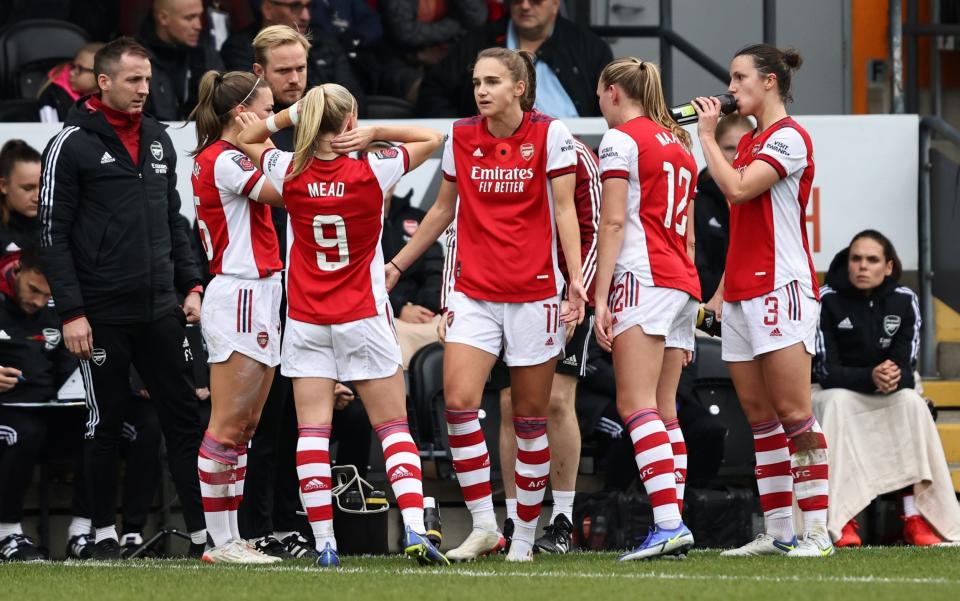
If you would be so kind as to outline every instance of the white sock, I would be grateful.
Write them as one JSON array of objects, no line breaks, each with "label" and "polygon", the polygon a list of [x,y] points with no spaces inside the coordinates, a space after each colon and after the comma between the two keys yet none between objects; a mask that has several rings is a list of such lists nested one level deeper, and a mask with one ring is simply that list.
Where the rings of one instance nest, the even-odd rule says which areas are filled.
[{"label": "white sock", "polygon": [[95,543],[98,543],[104,540],[111,539],[118,542],[118,536],[115,524],[110,526],[101,528],[96,528]]},{"label": "white sock", "polygon": [[74,516],[68,528],[68,538],[71,538],[75,536],[82,536],[89,535],[92,527],[91,520],[92,519]]},{"label": "white sock", "polygon": [[0,540],[12,535],[17,534],[22,534],[22,527],[20,522],[12,523],[4,523],[0,522]]},{"label": "white sock", "polygon": [[512,520],[516,523],[518,521],[517,506],[517,498],[506,498],[505,501],[507,518]]},{"label": "white sock", "polygon": [[908,518],[919,515],[915,502],[915,497],[913,494],[903,495],[903,502],[904,516]]},{"label": "white sock", "polygon": [[515,520],[515,529],[510,550],[509,555],[514,557],[525,556],[532,551],[536,530],[536,521],[530,522],[526,522],[522,520]]},{"label": "white sock", "polygon": [[553,502],[553,511],[550,520],[551,525],[560,515],[564,515],[572,525],[572,511],[574,502],[575,490],[568,491],[552,490]]},{"label": "white sock", "polygon": [[205,529],[200,530],[191,532],[190,534],[191,544],[207,544],[207,534]]}]

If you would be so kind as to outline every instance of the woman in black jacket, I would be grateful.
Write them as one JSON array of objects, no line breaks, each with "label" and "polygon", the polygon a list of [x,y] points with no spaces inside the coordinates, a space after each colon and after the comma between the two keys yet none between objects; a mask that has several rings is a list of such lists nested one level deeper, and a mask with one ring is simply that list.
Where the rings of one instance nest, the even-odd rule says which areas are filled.
[{"label": "woman in black jacket", "polygon": [[921,321],[916,293],[898,283],[903,268],[892,244],[882,233],[868,229],[856,235],[848,248],[838,253],[832,262],[821,295],[821,316],[814,375],[820,386],[813,389],[814,410],[832,446],[829,459],[830,487],[833,498],[827,525],[838,546],[859,546],[861,542],[854,517],[880,494],[903,490],[904,525],[903,536],[907,544],[928,545],[960,538],[960,514],[939,436],[924,399],[915,390],[914,369],[918,352]]},{"label": "woman in black jacket", "polygon": [[0,151],[0,254],[21,248],[28,242],[39,243],[39,222],[37,218],[41,168],[41,156],[38,151],[22,140],[12,139],[5,143]]}]

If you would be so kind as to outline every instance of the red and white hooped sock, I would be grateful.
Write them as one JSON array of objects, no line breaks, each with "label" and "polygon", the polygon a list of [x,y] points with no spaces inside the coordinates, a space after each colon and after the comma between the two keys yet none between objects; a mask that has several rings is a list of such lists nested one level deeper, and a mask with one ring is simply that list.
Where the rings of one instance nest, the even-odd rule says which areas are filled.
[{"label": "red and white hooped sock", "polygon": [[766,533],[781,541],[789,542],[796,536],[793,521],[793,481],[791,473],[791,462],[786,435],[782,425],[777,419],[765,422],[752,424],[756,462],[755,475],[757,482],[760,503],[764,514]]},{"label": "red and white hooped sock", "polygon": [[404,524],[419,534],[425,533],[423,518],[423,494],[421,464],[418,449],[411,435],[406,418],[399,418],[375,426],[375,431],[382,445],[385,462],[386,473],[401,512]]},{"label": "red and white hooped sock", "polygon": [[[815,417],[811,415],[808,419],[796,424],[787,425],[785,429],[789,444],[791,470],[793,478],[793,489],[797,499],[797,503],[802,512],[805,533],[816,532],[823,533],[827,532],[827,517],[829,500],[827,441]],[[799,452],[793,442],[796,437],[807,432],[815,433],[816,447]]]},{"label": "red and white hooped sock", "polygon": [[641,478],[652,505],[655,523],[662,528],[669,530],[677,528],[681,522],[681,518],[677,499],[673,450],[666,430],[657,410],[650,408],[637,411],[630,415],[624,422],[633,443],[636,462],[640,471]]},{"label": "red and white hooped sock", "polygon": [[235,492],[233,505],[229,513],[231,531],[234,539],[241,539],[238,522],[238,511],[243,498],[245,477],[247,462],[247,457],[248,443],[241,443],[236,445],[237,457],[237,464],[235,468]]},{"label": "red and white hooped sock", "polygon": [[665,421],[664,424],[671,444],[674,460],[674,470],[676,485],[676,492],[678,504],[678,509],[682,516],[688,460],[685,440],[677,418]]},{"label": "red and white hooped sock", "polygon": [[515,416],[513,420],[517,445],[517,455],[515,465],[515,479],[517,499],[517,519],[513,540],[515,545],[518,541],[524,541],[532,546],[550,472],[550,451],[546,431],[547,417],[529,417]]},{"label": "red and white hooped sock", "polygon": [[478,410],[448,410],[444,412],[448,431],[448,438],[455,471],[468,509],[471,513],[474,527],[492,531],[497,530],[496,518],[494,513],[490,480],[490,460],[485,438],[478,417]]},{"label": "red and white hooped sock", "polygon": [[337,549],[333,526],[332,487],[329,448],[331,425],[325,425],[299,425],[298,430],[298,439],[296,453],[297,472],[300,483],[302,501],[315,538],[317,551],[322,550],[328,542],[332,548]]},{"label": "red and white hooped sock", "polygon": [[213,437],[209,432],[205,432],[199,449],[197,462],[202,504],[205,516],[206,528],[214,546],[220,546],[234,538],[230,522],[230,514],[234,504],[236,474],[235,469],[238,459],[235,446],[222,443]]}]

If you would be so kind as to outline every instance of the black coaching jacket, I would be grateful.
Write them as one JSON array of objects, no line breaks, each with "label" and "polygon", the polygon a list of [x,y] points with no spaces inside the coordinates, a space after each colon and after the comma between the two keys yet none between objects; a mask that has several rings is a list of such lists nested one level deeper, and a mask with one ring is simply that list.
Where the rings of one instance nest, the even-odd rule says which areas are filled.
[{"label": "black coaching jacket", "polygon": [[877,392],[871,376],[873,368],[888,359],[897,364],[902,374],[897,389],[914,388],[915,382],[913,372],[917,359],[921,321],[917,296],[913,291],[889,277],[869,296],[865,296],[851,284],[848,274],[848,249],[844,249],[832,260],[825,284],[821,289],[821,315],[814,369],[814,377],[825,388],[844,388],[866,393]]},{"label": "black coaching jacket", "polygon": [[85,314],[91,323],[121,324],[149,322],[164,316],[178,306],[177,292],[184,295],[201,281],[192,254],[187,230],[179,219],[180,199],[176,189],[176,152],[163,124],[146,114],[142,118],[138,165],[134,165],[129,153],[102,113],[89,111],[82,98],[70,112],[63,129],[49,142],[43,154],[40,202],[42,261],[59,312],[64,321]]}]

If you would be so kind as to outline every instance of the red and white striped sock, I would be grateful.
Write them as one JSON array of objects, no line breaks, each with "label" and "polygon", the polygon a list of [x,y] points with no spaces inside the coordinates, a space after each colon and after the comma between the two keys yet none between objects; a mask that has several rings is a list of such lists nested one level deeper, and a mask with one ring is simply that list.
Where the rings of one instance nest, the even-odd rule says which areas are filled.
[{"label": "red and white striped sock", "polygon": [[645,489],[652,505],[655,523],[663,529],[672,530],[680,525],[681,519],[677,498],[673,451],[669,437],[657,410],[650,408],[637,411],[624,420],[634,446],[635,457]]},{"label": "red and white striped sock", "polygon": [[674,460],[674,470],[676,485],[676,492],[678,505],[678,509],[682,516],[688,460],[685,440],[677,418],[663,422],[671,444]]},{"label": "red and white striped sock", "polygon": [[298,430],[299,435],[296,452],[297,473],[299,478],[302,501],[315,538],[317,551],[323,550],[327,542],[333,549],[337,548],[333,525],[332,488],[329,448],[331,425],[325,425],[299,425]]},{"label": "red and white striped sock", "polygon": [[234,539],[241,539],[238,522],[238,511],[243,498],[245,477],[247,462],[247,455],[248,443],[241,443],[236,445],[237,457],[237,464],[235,468],[235,492],[233,505],[229,513],[230,524],[232,535]]},{"label": "red and white striped sock", "polygon": [[793,484],[787,438],[780,421],[772,420],[752,425],[756,460],[755,473],[761,505],[764,515],[766,533],[781,541],[788,542],[793,540],[795,536],[793,520]]},{"label": "red and white striped sock", "polygon": [[[805,533],[817,532],[822,533],[827,532],[827,518],[829,498],[827,442],[815,417],[811,416],[806,421],[786,426],[786,435],[789,440],[790,462],[793,479],[793,489],[797,499],[797,503],[802,512]],[[809,431],[816,435],[816,447],[798,452],[793,442],[796,437]]]},{"label": "red and white striped sock", "polygon": [[518,542],[529,544],[532,549],[545,491],[550,471],[550,451],[546,431],[547,417],[527,417],[515,416],[513,420],[517,445],[517,455],[515,465],[515,479],[517,499],[517,519],[513,540],[514,546]]},{"label": "red and white striped sock", "polygon": [[448,431],[448,438],[455,471],[467,506],[472,515],[473,527],[493,531],[498,530],[493,507],[490,479],[490,460],[485,438],[478,419],[478,410],[448,410],[444,412]]},{"label": "red and white striped sock", "polygon": [[233,507],[235,492],[235,467],[238,460],[235,446],[222,443],[213,437],[209,432],[205,431],[198,454],[198,474],[207,532],[212,540],[214,546],[220,546],[230,541],[233,537],[230,522],[230,512]]},{"label": "red and white striped sock", "polygon": [[418,448],[412,438],[406,418],[399,418],[375,426],[375,430],[383,449],[387,476],[400,509],[404,525],[409,527],[415,532],[422,534],[426,532],[423,519],[423,494],[421,465]]}]

